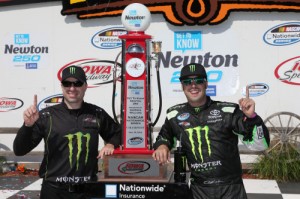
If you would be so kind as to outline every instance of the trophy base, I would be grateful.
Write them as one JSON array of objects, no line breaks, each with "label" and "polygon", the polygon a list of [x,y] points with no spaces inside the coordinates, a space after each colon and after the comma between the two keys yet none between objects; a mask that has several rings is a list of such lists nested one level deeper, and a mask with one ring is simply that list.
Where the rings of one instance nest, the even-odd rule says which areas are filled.
[{"label": "trophy base", "polygon": [[109,156],[105,156],[103,160],[103,172],[101,172],[98,178],[98,181],[120,181],[127,182],[125,181],[131,182],[135,181],[136,182],[169,182],[171,178],[173,171],[173,165],[171,164],[159,165],[153,158],[151,153],[147,154],[114,154]]}]

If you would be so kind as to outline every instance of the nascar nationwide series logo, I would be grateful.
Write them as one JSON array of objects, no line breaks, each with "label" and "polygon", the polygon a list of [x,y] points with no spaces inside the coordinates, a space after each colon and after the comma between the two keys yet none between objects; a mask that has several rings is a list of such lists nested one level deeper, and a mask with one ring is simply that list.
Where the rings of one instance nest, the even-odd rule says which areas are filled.
[{"label": "nascar nationwide series logo", "polygon": [[144,139],[141,137],[132,137],[134,138],[130,138],[128,141],[128,144],[131,145],[138,145],[142,143],[143,143]]},{"label": "nascar nationwide series logo", "polygon": [[[137,2],[146,5],[152,14],[157,13],[163,14],[166,20],[170,23],[177,26],[190,25],[218,24],[226,20],[231,12],[235,11],[268,12],[300,12],[300,2],[297,0],[184,0],[180,1],[176,0],[141,0]],[[67,15],[76,14],[79,19],[95,18],[99,18],[117,16],[121,15],[125,7],[132,3],[132,0],[122,0],[108,1],[88,0],[63,0],[63,8],[61,12],[62,15]]]},{"label": "nascar nationwide series logo", "polygon": [[92,37],[91,41],[92,45],[96,47],[96,48],[105,49],[113,49],[118,48],[122,46],[122,42],[119,36],[127,34],[127,31],[122,27],[112,27],[98,32]]},{"label": "nascar nationwide series logo", "polygon": [[43,109],[54,105],[59,104],[63,101],[63,95],[61,94],[55,94],[57,95],[53,95],[49,96],[46,98],[42,100],[41,99],[41,103],[40,101],[37,106],[38,108],[38,110],[42,110]]},{"label": "nascar nationwide series logo", "polygon": [[270,45],[279,46],[290,45],[296,43],[300,41],[300,23],[298,22],[292,22],[290,23],[286,23],[278,25],[270,29],[264,34],[264,38],[263,38],[266,43]]},{"label": "nascar nationwide series logo", "polygon": [[[80,159],[81,155],[85,155],[85,160],[84,163],[86,164],[88,159],[89,149],[89,147],[91,136],[89,133],[85,134],[81,132],[78,132],[74,134],[69,134],[65,136],[68,140],[69,154],[69,161],[71,169],[73,166],[73,160],[74,156],[76,157],[76,169],[77,171],[79,167]],[[73,147],[74,144],[73,139],[75,139],[76,144],[77,148],[77,153],[75,155],[74,153],[74,151],[76,151]],[[85,148],[86,150],[83,150],[83,143],[85,140]],[[84,154],[81,152],[85,151],[85,154]]]},{"label": "nascar nationwide series logo", "polygon": [[[267,84],[263,83],[252,83],[254,84],[250,84],[248,85],[249,91],[249,96],[251,97],[255,97],[263,95],[268,92],[269,88],[269,86]],[[246,89],[243,89],[243,95],[246,96]]]}]

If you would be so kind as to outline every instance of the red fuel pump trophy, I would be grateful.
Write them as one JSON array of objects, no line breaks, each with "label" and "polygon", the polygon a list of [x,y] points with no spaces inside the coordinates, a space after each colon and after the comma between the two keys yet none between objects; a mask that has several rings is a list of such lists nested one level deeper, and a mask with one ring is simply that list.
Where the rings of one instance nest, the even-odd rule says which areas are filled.
[{"label": "red fuel pump trophy", "polygon": [[[115,151],[113,155],[104,158],[104,179],[128,180],[148,181],[152,179],[156,181],[168,181],[170,176],[171,172],[168,172],[167,166],[159,165],[152,157],[152,130],[155,123],[151,122],[151,61],[157,57],[157,53],[160,52],[161,42],[152,42],[154,58],[150,56],[150,40],[153,38],[143,32],[150,26],[151,16],[148,8],[138,3],[134,3],[127,6],[122,13],[122,22],[128,33],[119,37],[122,41],[122,70],[121,111],[121,120],[123,145]],[[158,71],[157,61],[156,59],[156,68]],[[161,100],[159,109],[161,109]]]}]

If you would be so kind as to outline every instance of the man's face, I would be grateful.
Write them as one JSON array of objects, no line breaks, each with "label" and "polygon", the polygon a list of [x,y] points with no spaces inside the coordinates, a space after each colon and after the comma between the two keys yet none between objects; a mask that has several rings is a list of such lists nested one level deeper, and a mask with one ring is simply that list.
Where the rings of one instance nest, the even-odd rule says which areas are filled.
[{"label": "man's face", "polygon": [[87,88],[87,84],[85,83],[83,83],[77,80],[76,78],[71,77],[62,82],[61,86],[65,102],[68,105],[81,105],[82,102]]},{"label": "man's face", "polygon": [[196,76],[189,76],[189,77],[181,81],[182,85],[182,88],[185,94],[190,105],[195,107],[198,106],[204,105],[206,101],[206,95],[207,81],[206,81],[202,78],[200,78]]}]

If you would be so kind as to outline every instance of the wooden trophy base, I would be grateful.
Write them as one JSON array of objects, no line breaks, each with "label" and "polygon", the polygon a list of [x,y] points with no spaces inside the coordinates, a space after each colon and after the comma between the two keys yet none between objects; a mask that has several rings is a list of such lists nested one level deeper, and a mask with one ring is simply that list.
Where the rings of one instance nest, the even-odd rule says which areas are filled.
[{"label": "wooden trophy base", "polygon": [[101,172],[98,178],[99,181],[123,181],[134,182],[132,181],[139,182],[169,182],[173,172],[172,164],[159,165],[153,158],[151,153],[147,154],[114,154],[109,156],[105,156],[103,160],[103,172]]}]

